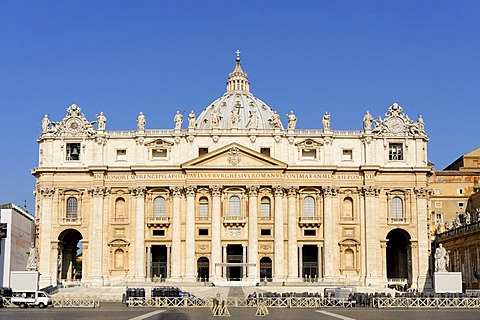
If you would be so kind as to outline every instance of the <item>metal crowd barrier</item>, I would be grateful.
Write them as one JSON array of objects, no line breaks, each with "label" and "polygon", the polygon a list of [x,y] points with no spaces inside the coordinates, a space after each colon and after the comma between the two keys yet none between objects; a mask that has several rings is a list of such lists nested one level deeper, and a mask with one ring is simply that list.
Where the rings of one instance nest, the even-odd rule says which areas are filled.
[{"label": "metal crowd barrier", "polygon": [[53,307],[66,308],[97,308],[100,306],[100,302],[99,298],[87,298],[89,297],[83,298],[54,298],[53,296],[52,301]]},{"label": "metal crowd barrier", "polygon": [[195,297],[131,297],[126,300],[127,306],[132,307],[161,307],[165,308],[180,307],[210,307],[212,303],[212,298],[207,299],[203,299]]},{"label": "metal crowd barrier", "polygon": [[474,297],[450,298],[420,298],[422,297],[414,298],[409,298],[405,297],[397,298],[381,297],[383,298],[373,298],[373,307],[380,308],[480,308],[480,298]]}]

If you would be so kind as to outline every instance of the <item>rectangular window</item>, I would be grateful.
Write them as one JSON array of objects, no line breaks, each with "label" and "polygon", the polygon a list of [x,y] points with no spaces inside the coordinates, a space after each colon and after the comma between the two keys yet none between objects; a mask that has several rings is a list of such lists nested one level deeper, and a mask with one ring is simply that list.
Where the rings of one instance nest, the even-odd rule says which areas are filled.
[{"label": "rectangular window", "polygon": [[315,160],[316,158],[316,149],[302,149],[301,151],[302,159],[307,160]]},{"label": "rectangular window", "polygon": [[266,203],[261,203],[261,218],[265,220],[269,219],[270,217],[270,203],[268,202],[264,202]]},{"label": "rectangular window", "polygon": [[81,143],[67,143],[66,146],[66,160],[69,161],[76,161],[80,160]]},{"label": "rectangular window", "polygon": [[165,230],[163,229],[159,229],[161,230],[153,230],[152,232],[153,236],[165,236]]},{"label": "rectangular window", "polygon": [[265,148],[260,148],[260,153],[266,156],[270,156],[270,148],[264,147]]},{"label": "rectangular window", "polygon": [[389,160],[394,161],[400,161],[404,159],[403,154],[403,144],[399,143],[390,143],[389,146]]},{"label": "rectangular window", "polygon": [[353,159],[353,150],[351,149],[343,149],[342,152],[342,161],[352,161]]},{"label": "rectangular window", "polygon": [[457,194],[464,194],[465,192],[466,191],[462,188],[458,188],[457,190]]},{"label": "rectangular window", "polygon": [[437,202],[439,201],[435,202],[435,208],[442,208],[442,202]]},{"label": "rectangular window", "polygon": [[261,229],[261,236],[271,236],[271,229]]},{"label": "rectangular window", "polygon": [[154,160],[158,160],[167,159],[167,150],[165,149],[152,149],[152,159]]},{"label": "rectangular window", "polygon": [[441,189],[435,189],[434,192],[434,194],[442,194]]},{"label": "rectangular window", "polygon": [[117,149],[116,152],[116,160],[119,161],[125,161],[127,160],[126,156],[127,152],[126,154],[126,149]]},{"label": "rectangular window", "polygon": [[209,230],[207,229],[198,229],[198,235],[201,236],[208,236],[209,232]]},{"label": "rectangular window", "polygon": [[200,156],[204,155],[208,153],[208,148],[200,147],[202,148],[198,148],[198,150],[199,156]]},{"label": "rectangular window", "polygon": [[208,203],[200,203],[199,206],[199,215],[200,219],[207,219],[209,216],[209,207]]},{"label": "rectangular window", "polygon": [[464,202],[458,202],[458,206],[459,208],[463,208],[465,204]]},{"label": "rectangular window", "polygon": [[307,230],[304,230],[304,236],[316,236],[316,230],[309,229],[305,229]]},{"label": "rectangular window", "polygon": [[442,213],[436,213],[436,224],[441,224],[443,220],[442,217]]}]

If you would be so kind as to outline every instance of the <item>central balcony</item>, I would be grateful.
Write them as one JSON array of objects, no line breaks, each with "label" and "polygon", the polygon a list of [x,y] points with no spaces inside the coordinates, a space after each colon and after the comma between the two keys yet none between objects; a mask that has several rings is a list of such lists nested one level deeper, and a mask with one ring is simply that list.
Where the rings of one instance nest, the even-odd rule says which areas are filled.
[{"label": "central balcony", "polygon": [[303,216],[299,218],[299,226],[302,227],[320,227],[322,222],[322,218],[319,216],[313,216],[307,217]]},{"label": "central balcony", "polygon": [[170,224],[170,217],[162,216],[148,216],[147,219],[147,226],[150,227],[168,227]]},{"label": "central balcony", "polygon": [[245,216],[224,216],[223,218],[223,222],[224,226],[245,226],[247,220]]}]

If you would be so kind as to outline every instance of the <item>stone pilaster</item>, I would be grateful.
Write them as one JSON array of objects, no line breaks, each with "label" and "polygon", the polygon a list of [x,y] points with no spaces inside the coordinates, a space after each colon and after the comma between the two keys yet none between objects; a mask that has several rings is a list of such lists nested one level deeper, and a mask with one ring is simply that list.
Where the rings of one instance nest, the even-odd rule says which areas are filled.
[{"label": "stone pilaster", "polygon": [[364,219],[365,223],[365,229],[362,231],[365,232],[365,263],[365,281],[366,281],[365,285],[377,285],[379,281],[379,277],[381,274],[381,270],[377,270],[378,262],[378,255],[377,253],[380,248],[380,244],[378,236],[379,230],[378,225],[379,227],[377,212],[377,197],[381,190],[377,187],[371,186],[364,186],[359,188],[359,192],[364,196],[364,211],[365,215]]},{"label": "stone pilaster", "polygon": [[[335,275],[335,266],[337,263],[334,258],[336,255],[337,246],[335,242],[334,230],[336,230],[336,226],[334,226],[334,222],[333,201],[332,197],[337,195],[337,188],[328,186],[322,188],[324,207],[324,215],[323,219],[324,225],[324,265],[323,270],[324,274],[324,278],[331,280]],[[338,263],[337,267],[340,265]]]},{"label": "stone pilaster", "polygon": [[42,235],[39,245],[39,259],[40,285],[41,288],[51,285],[57,285],[53,283],[51,275],[53,274],[51,267],[51,261],[56,259],[56,251],[51,250],[52,230],[52,225],[51,212],[53,212],[53,198],[55,194],[55,189],[51,188],[39,188],[37,191],[37,196],[40,195],[41,203],[40,207],[42,220],[41,229],[39,230]]},{"label": "stone pilaster", "polygon": [[183,188],[181,187],[174,187],[170,189],[173,198],[172,219],[172,233],[171,256],[171,281],[179,281],[181,277],[181,212],[181,199]]},{"label": "stone pilaster", "polygon": [[249,198],[249,207],[248,230],[248,263],[253,264],[248,266],[248,279],[256,279],[258,272],[257,273],[258,267],[257,268],[258,258],[258,215],[258,186],[249,186],[247,187]]},{"label": "stone pilaster", "polygon": [[185,190],[187,206],[186,211],[186,221],[185,226],[186,230],[185,241],[185,281],[195,281],[196,277],[195,266],[195,202],[196,186],[187,186]]},{"label": "stone pilaster", "polygon": [[284,266],[284,229],[283,204],[283,200],[284,192],[283,187],[279,186],[274,186],[275,207],[274,230],[274,281],[282,281],[285,279]]},{"label": "stone pilaster", "polygon": [[294,187],[290,187],[287,194],[288,200],[288,219],[287,217],[288,230],[288,280],[293,282],[299,280],[298,276],[299,272],[298,267],[298,255],[297,232],[297,228],[298,224],[297,217],[297,200],[298,188]]},{"label": "stone pilaster", "polygon": [[428,211],[428,203],[429,189],[423,187],[413,189],[416,195],[417,218],[418,246],[418,280],[417,282],[419,290],[427,290],[432,289],[432,282],[431,278],[428,274],[429,248],[429,239],[427,227]]},{"label": "stone pilaster", "polygon": [[89,193],[92,198],[91,202],[90,221],[90,258],[90,276],[88,280],[90,286],[102,286],[104,281],[103,275],[104,275],[103,269],[104,233],[104,196],[108,194],[109,190],[105,187],[99,187],[93,187],[88,190]]},{"label": "stone pilaster", "polygon": [[145,202],[146,187],[134,187],[129,189],[131,195],[135,200],[135,231],[134,256],[135,260],[134,265],[134,273],[133,275],[136,281],[140,281],[145,280],[145,272],[146,268],[145,263]]},{"label": "stone pilaster", "polygon": [[211,269],[213,273],[211,275],[216,281],[217,277],[221,277],[221,267],[216,265],[222,262],[221,232],[221,200],[222,186],[211,186],[210,189],[212,197],[212,224],[211,247],[211,255],[212,259],[211,264]]}]

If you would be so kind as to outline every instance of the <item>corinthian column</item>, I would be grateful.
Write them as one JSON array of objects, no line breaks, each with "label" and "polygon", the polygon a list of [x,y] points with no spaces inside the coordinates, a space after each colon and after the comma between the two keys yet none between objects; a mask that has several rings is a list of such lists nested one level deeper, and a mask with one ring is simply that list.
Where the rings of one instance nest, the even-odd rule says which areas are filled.
[{"label": "corinthian column", "polygon": [[429,194],[429,190],[424,187],[419,188],[415,188],[414,192],[415,191],[417,203],[416,205],[417,209],[417,221],[418,243],[417,256],[418,254],[418,274],[417,287],[419,290],[432,289],[432,284],[431,279],[428,275],[429,239],[427,230],[428,202],[427,198]]},{"label": "corinthian column", "polygon": [[136,187],[129,189],[132,195],[135,199],[136,208],[135,217],[135,236],[134,255],[135,259],[134,266],[134,278],[138,281],[145,280],[146,258],[145,260],[145,200],[146,187]]},{"label": "corinthian column", "polygon": [[288,217],[287,221],[288,227],[288,277],[289,281],[298,281],[298,256],[297,233],[297,212],[296,208],[297,196],[298,189],[295,187],[290,187],[288,190]]},{"label": "corinthian column", "polygon": [[275,249],[274,254],[274,262],[275,260],[274,269],[274,281],[283,281],[285,277],[284,268],[284,234],[283,229],[284,225],[283,212],[283,201],[284,191],[281,186],[274,186],[275,206],[274,231],[274,245]]},{"label": "corinthian column", "polygon": [[187,186],[185,190],[186,192],[186,200],[187,204],[186,213],[186,228],[185,251],[185,281],[195,281],[196,278],[194,269],[195,265],[195,198],[196,186]]},{"label": "corinthian column", "polygon": [[365,260],[366,268],[365,272],[366,278],[366,285],[370,284],[375,285],[378,283],[379,277],[381,275],[381,271],[377,269],[379,256],[377,254],[380,248],[380,242],[378,237],[377,204],[376,206],[377,198],[381,190],[377,187],[369,186],[363,186],[359,191],[364,195],[365,230],[361,231],[365,233],[365,251],[364,255],[366,256]]},{"label": "corinthian column", "polygon": [[257,273],[258,251],[258,214],[257,210],[258,206],[258,186],[248,186],[249,203],[248,234],[248,263],[250,264],[248,267],[248,278],[254,280],[252,279],[257,279]]},{"label": "corinthian column", "polygon": [[324,277],[328,279],[334,278],[335,274],[334,268],[336,264],[335,257],[335,251],[337,247],[335,244],[334,231],[335,230],[334,223],[333,201],[332,197],[337,195],[337,188],[328,186],[322,188],[324,199],[324,215],[323,219],[324,223],[323,227],[324,231],[324,269]]},{"label": "corinthian column", "polygon": [[104,205],[103,207],[104,197],[108,192],[105,187],[94,187],[87,190],[92,198],[92,205],[90,217],[90,239],[89,243],[90,253],[90,273],[89,282],[91,286],[103,286],[103,256],[104,244],[103,240],[104,232]]},{"label": "corinthian column", "polygon": [[52,227],[53,197],[55,193],[55,189],[47,188],[39,188],[37,191],[37,196],[40,195],[41,199],[40,213],[37,214],[41,217],[39,234],[40,232],[40,243],[36,245],[39,246],[39,259],[40,285],[41,288],[51,285],[56,285],[56,283],[52,283],[52,276],[58,271],[51,268],[51,261],[57,261],[57,256],[52,255],[51,243],[52,237]]},{"label": "corinthian column", "polygon": [[172,235],[171,258],[171,281],[178,281],[181,277],[181,197],[183,189],[182,187],[174,187],[171,189],[173,198],[172,221]]},{"label": "corinthian column", "polygon": [[211,259],[212,257],[210,272],[214,273],[210,275],[213,276],[214,280],[217,280],[217,277],[221,276],[221,267],[216,265],[222,262],[221,232],[221,218],[220,214],[221,208],[221,203],[220,198],[222,190],[222,186],[211,186],[210,189],[212,197],[212,224],[211,247]]}]

